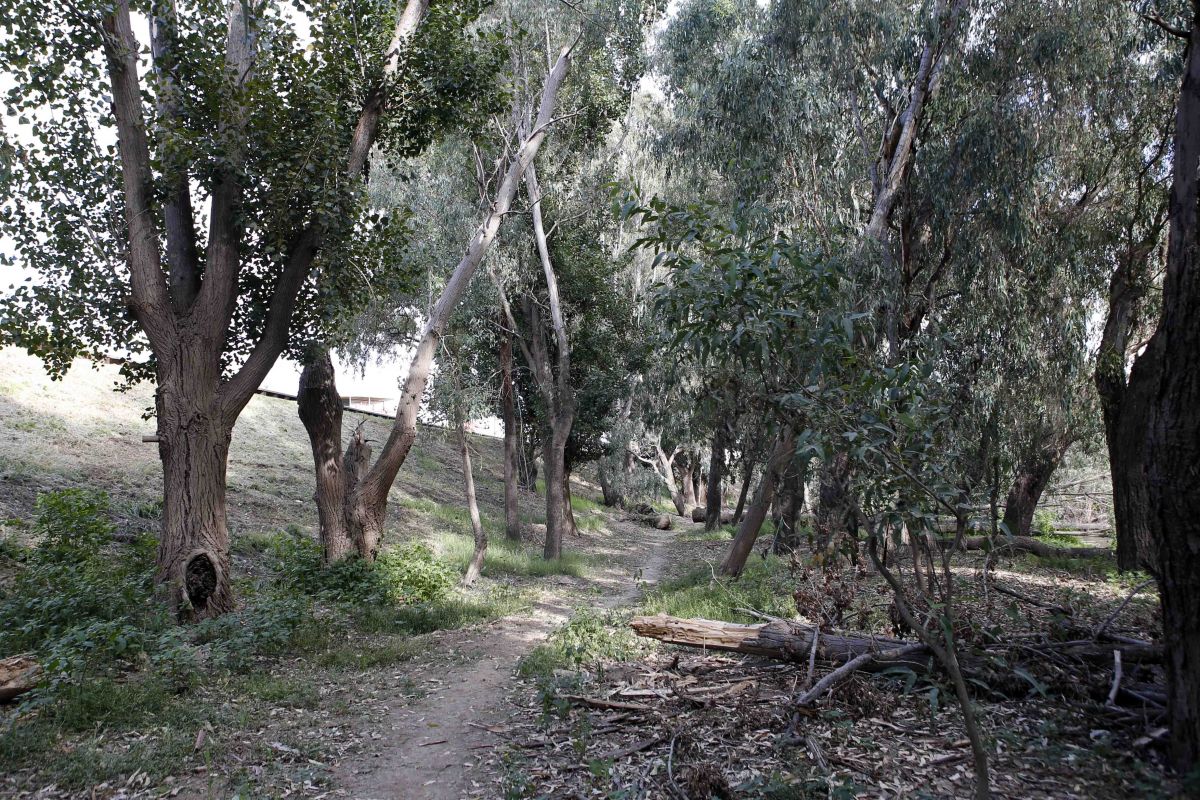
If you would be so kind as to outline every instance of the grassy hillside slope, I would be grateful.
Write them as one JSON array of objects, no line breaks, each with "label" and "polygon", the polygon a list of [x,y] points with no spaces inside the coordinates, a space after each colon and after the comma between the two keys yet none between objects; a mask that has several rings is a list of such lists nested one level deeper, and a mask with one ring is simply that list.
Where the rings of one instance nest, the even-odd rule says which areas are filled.
[{"label": "grassy hillside slope", "polygon": [[[161,474],[156,445],[142,442],[142,436],[154,433],[154,420],[142,418],[153,406],[153,386],[143,385],[117,393],[117,367],[79,360],[62,382],[50,381],[38,360],[12,348],[0,349],[0,520],[28,520],[39,492],[75,487],[99,488],[110,494],[121,525],[136,529],[152,526],[161,498]],[[292,526],[315,536],[317,518],[313,495],[313,466],[308,441],[293,402],[257,395],[245,409],[234,431],[228,474],[229,521],[235,553],[247,550],[244,540]],[[390,495],[388,542],[431,536],[461,527],[463,503],[460,462],[453,436],[446,430],[424,427]],[[487,437],[471,436],[479,503],[493,531],[502,509],[501,442]],[[387,436],[390,420],[347,411],[344,424],[347,436],[360,421],[365,422],[368,439],[378,446]],[[524,509],[529,520],[540,521],[545,515],[532,496]],[[20,533],[10,522],[5,533]]]}]

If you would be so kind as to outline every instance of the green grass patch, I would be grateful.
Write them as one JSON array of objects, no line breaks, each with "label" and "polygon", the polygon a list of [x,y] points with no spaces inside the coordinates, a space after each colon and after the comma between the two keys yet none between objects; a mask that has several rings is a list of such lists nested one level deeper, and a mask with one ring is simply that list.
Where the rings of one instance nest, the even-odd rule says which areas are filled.
[{"label": "green grass patch", "polygon": [[717,620],[744,622],[760,622],[736,609],[749,609],[784,618],[794,617],[795,611],[785,562],[773,556],[764,559],[752,554],[741,576],[734,579],[717,578],[708,566],[698,568],[676,580],[666,582],[650,592],[641,606],[640,614],[664,614],[681,617],[698,617]]},{"label": "green grass patch", "polygon": [[364,670],[389,666],[407,661],[416,656],[422,649],[419,643],[407,638],[397,637],[380,642],[374,641],[368,643],[349,641],[318,654],[313,662],[322,668],[340,670]]},{"label": "green grass patch", "polygon": [[494,587],[484,595],[473,596],[461,592],[433,602],[389,607],[364,607],[355,613],[355,625],[361,632],[374,633],[416,635],[438,630],[455,629],[522,611],[530,607],[531,601],[527,593],[504,587]]},{"label": "green grass patch", "polygon": [[518,674],[527,677],[547,678],[557,670],[573,670],[607,661],[625,661],[639,651],[640,643],[628,626],[626,616],[611,614],[602,615],[589,610],[583,610],[554,632],[546,642],[536,647],[519,662]]},{"label": "green grass patch", "polygon": [[1073,534],[1055,533],[1037,533],[1035,537],[1038,540],[1054,546],[1065,547],[1078,547],[1082,545],[1081,538]]},{"label": "green grass patch", "polygon": [[[541,577],[559,575],[582,577],[587,574],[590,566],[590,559],[581,553],[568,551],[558,560],[545,560],[539,547],[514,543],[502,537],[490,537],[481,574],[488,577],[508,576]],[[435,539],[434,546],[439,555],[461,572],[465,570],[474,553],[474,541],[466,537],[443,534]]]},{"label": "green grass patch", "polygon": [[678,540],[682,542],[710,542],[714,541],[725,542],[730,540],[736,535],[736,528],[731,525],[723,525],[712,531],[703,531],[684,533],[679,536]]}]

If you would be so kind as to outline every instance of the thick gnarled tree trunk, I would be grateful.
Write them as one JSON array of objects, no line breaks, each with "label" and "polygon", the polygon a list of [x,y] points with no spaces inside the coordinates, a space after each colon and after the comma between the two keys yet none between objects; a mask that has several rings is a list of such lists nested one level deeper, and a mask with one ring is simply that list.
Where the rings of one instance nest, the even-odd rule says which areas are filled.
[{"label": "thick gnarled tree trunk", "polygon": [[1171,735],[1171,756],[1181,775],[1200,767],[1200,257],[1200,221],[1197,204],[1200,200],[1200,9],[1193,8],[1185,67],[1176,115],[1172,185],[1170,200],[1167,269],[1163,285],[1163,308],[1153,345],[1161,360],[1146,421],[1146,481],[1149,504],[1149,530],[1158,549],[1156,560],[1162,609]]},{"label": "thick gnarled tree trunk", "polygon": [[1011,536],[1030,536],[1035,509],[1045,489],[1071,443],[1070,436],[1059,434],[1020,464],[1006,499],[1004,516],[1002,521]]}]

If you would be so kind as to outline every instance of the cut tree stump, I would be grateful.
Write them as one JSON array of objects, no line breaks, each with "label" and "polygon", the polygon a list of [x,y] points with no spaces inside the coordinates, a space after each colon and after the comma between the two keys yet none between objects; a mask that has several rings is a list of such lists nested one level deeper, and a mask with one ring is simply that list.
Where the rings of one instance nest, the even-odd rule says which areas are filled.
[{"label": "cut tree stump", "polygon": [[35,688],[41,673],[41,667],[30,655],[26,654],[0,659],[0,702],[8,702],[18,696]]}]

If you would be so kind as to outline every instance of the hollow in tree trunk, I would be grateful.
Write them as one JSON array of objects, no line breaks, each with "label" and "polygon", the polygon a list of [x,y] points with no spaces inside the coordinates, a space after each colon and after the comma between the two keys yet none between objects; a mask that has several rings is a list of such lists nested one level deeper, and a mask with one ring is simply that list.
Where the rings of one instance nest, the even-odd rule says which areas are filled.
[{"label": "hollow in tree trunk", "polygon": [[226,465],[233,427],[222,413],[203,397],[190,394],[191,387],[216,385],[216,376],[197,376],[193,373],[204,368],[201,363],[183,358],[159,363],[156,399],[159,447],[164,477],[164,500],[156,579],[169,607],[182,622],[218,616],[233,609],[226,507]]}]

